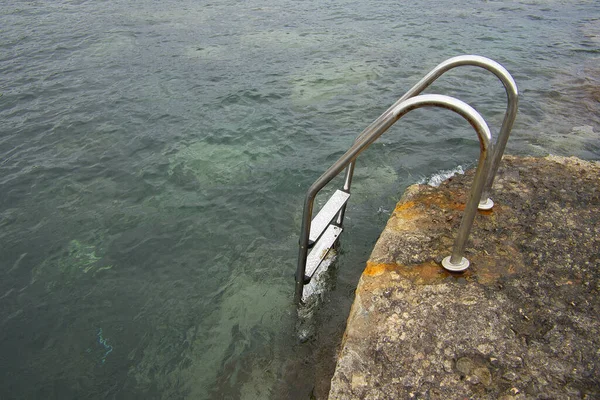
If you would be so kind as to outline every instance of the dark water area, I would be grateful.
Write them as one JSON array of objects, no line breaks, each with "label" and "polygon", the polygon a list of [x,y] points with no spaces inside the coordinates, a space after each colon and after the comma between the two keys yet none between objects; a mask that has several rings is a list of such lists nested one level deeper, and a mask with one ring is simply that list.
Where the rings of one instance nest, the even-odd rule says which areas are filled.
[{"label": "dark water area", "polygon": [[[94,1],[5,1],[0,5],[0,398],[5,399],[178,399],[305,399],[324,395],[358,278],[381,229],[406,186],[457,166],[472,167],[478,154],[477,139],[464,120],[444,110],[416,110],[396,125],[359,158],[337,269],[332,269],[331,286],[314,318],[315,333],[307,343],[300,343],[296,334],[293,283],[303,197],[310,184],[349,147],[360,132],[435,65],[454,55],[477,54],[497,60],[511,72],[520,89],[520,111],[506,152],[523,155],[571,155],[600,160],[600,5],[594,1],[424,1],[417,3],[343,1],[322,2]],[[496,135],[506,107],[505,91],[494,76],[470,67],[449,72],[426,92],[456,96],[479,110]]]}]

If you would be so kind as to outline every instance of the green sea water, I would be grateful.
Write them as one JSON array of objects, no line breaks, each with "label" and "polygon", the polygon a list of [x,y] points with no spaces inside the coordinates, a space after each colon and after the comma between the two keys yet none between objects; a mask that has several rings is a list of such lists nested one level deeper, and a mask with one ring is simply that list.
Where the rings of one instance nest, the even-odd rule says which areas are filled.
[{"label": "green sea water", "polygon": [[[325,393],[356,284],[372,246],[405,187],[449,169],[474,166],[478,151],[477,139],[464,120],[444,110],[416,110],[396,125],[359,158],[337,266],[331,270],[329,288],[311,322],[311,337],[302,344],[298,339],[292,297],[303,196],[312,182],[350,146],[358,134],[430,69],[447,58],[467,53],[493,58],[510,70],[520,89],[520,111],[506,152],[521,155],[570,155],[600,160],[600,6],[597,2],[560,0],[375,2],[336,0],[330,2],[198,1],[5,1],[0,8],[0,399],[305,399]],[[494,76],[470,67],[451,71],[426,91],[459,97],[480,111],[496,136],[506,107],[505,91]]]}]

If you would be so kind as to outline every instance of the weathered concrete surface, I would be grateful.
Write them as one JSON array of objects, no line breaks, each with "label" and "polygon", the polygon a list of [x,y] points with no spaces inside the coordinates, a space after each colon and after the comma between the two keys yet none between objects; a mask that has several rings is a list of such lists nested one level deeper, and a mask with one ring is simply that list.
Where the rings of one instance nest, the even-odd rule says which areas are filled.
[{"label": "weathered concrete surface", "polygon": [[358,286],[329,395],[329,399],[396,399],[413,398],[436,399],[545,399],[600,398],[600,164],[572,158],[549,157],[544,159],[505,157],[494,187],[495,210],[477,215],[466,251],[472,267],[464,274],[449,274],[440,267],[441,258],[450,254],[473,173],[453,178],[438,188],[416,185],[409,188],[395,210],[375,247]]}]

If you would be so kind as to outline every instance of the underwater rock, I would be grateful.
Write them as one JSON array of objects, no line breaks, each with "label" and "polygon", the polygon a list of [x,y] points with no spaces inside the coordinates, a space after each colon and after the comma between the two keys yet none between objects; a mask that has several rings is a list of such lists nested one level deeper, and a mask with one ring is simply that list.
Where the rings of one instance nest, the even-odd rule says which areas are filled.
[{"label": "underwater rock", "polygon": [[31,283],[38,281],[44,281],[48,291],[57,285],[70,285],[85,275],[94,276],[101,271],[111,269],[113,265],[104,265],[101,263],[102,257],[97,255],[98,250],[96,246],[78,241],[74,239],[70,241],[65,250],[58,256],[51,257],[45,260],[38,266],[33,269]]}]

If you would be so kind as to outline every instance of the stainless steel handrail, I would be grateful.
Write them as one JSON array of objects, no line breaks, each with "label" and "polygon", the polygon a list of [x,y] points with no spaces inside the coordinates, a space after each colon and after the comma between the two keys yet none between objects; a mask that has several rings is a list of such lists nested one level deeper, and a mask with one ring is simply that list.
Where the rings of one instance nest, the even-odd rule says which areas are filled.
[{"label": "stainless steel handrail", "polygon": [[295,280],[295,301],[300,304],[305,282],[306,262],[308,250],[309,235],[315,197],[318,192],[345,168],[355,161],[359,154],[369,146],[403,116],[412,110],[423,107],[432,106],[444,108],[454,111],[467,120],[477,133],[480,143],[480,156],[472,188],[453,248],[452,256],[446,258],[450,265],[458,270],[469,263],[463,256],[465,246],[477,209],[488,173],[487,168],[488,151],[491,139],[491,134],[485,121],[474,109],[462,101],[448,96],[438,95],[419,95],[396,104],[377,120],[381,123],[373,124],[363,132],[359,138],[346,153],[342,156],[310,186],[305,198],[300,237],[298,262]]},{"label": "stainless steel handrail", "polygon": [[[518,105],[518,91],[516,83],[508,71],[500,64],[488,58],[475,55],[463,55],[451,58],[439,64],[401,97],[378,118],[372,123],[358,136],[357,141],[368,132],[379,126],[394,108],[404,101],[419,94],[446,72],[456,67],[463,66],[474,66],[484,68],[497,76],[504,86],[507,96],[507,108],[496,143],[493,147],[493,156],[490,160],[490,166],[483,192],[482,199],[484,199],[479,206],[480,209],[490,209],[494,206],[490,196],[491,188],[516,117]],[[350,192],[354,168],[354,161],[347,168],[345,177],[344,190]],[[345,206],[337,218],[337,223],[342,226],[345,210]]]}]

